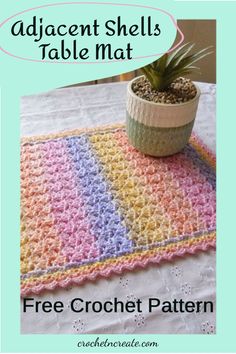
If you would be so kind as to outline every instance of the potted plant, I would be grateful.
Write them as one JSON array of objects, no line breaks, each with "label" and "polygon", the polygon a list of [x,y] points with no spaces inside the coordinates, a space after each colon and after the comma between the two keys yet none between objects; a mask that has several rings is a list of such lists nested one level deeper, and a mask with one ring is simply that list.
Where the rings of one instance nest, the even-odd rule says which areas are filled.
[{"label": "potted plant", "polygon": [[189,79],[185,78],[184,76],[200,69],[192,65],[196,62],[212,52],[209,51],[209,47],[191,54],[194,44],[187,43],[180,47],[170,54],[166,54],[157,60],[141,69],[144,75],[133,79],[128,85],[127,110],[127,119],[126,128],[129,141],[132,145],[145,154],[156,156],[166,156],[174,154],[182,150],[189,140],[192,130],[198,105],[200,93],[198,86]]}]

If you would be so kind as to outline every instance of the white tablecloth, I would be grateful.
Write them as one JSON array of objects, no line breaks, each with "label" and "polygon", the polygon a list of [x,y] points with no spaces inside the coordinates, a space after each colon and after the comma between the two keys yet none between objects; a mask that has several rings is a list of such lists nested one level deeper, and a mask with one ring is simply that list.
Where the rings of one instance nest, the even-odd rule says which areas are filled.
[{"label": "white tablecloth", "polygon": [[[157,266],[150,266],[144,270],[124,274],[123,276],[114,276],[110,279],[100,279],[93,283],[88,283],[82,286],[45,293],[40,296],[34,296],[35,300],[63,301],[66,308],[61,314],[49,313],[36,313],[32,311],[21,314],[21,333],[113,333],[183,333],[181,334],[204,333],[208,334],[215,333],[215,313],[175,313],[163,314],[159,309],[154,312],[113,314],[95,313],[80,314],[71,312],[68,305],[73,298],[78,297],[88,300],[98,300],[102,302],[115,297],[121,300],[133,300],[140,298],[145,304],[151,296],[170,301],[176,299],[198,301],[215,301],[215,251],[209,251]],[[21,136],[46,134],[83,127],[93,127],[102,125],[125,122],[125,112],[126,83],[114,83],[108,84],[59,89],[42,94],[22,97],[21,102]],[[198,83],[202,92],[194,130],[211,150],[215,152],[215,84]]]}]

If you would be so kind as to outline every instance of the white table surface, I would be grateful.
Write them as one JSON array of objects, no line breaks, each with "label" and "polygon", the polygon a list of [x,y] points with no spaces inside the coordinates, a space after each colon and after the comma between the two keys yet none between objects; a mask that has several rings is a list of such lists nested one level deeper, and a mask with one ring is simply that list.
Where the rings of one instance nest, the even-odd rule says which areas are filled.
[{"label": "white table surface", "polygon": [[[114,276],[110,279],[100,279],[93,283],[87,283],[82,286],[45,293],[40,296],[34,296],[35,300],[48,300],[52,301],[61,300],[65,304],[66,310],[60,314],[50,313],[46,314],[30,312],[21,314],[21,332],[25,334],[30,333],[113,333],[128,333],[174,333],[185,334],[200,333],[210,334],[215,333],[215,313],[178,313],[164,314],[159,310],[152,313],[145,312],[141,313],[106,314],[102,313],[98,314],[91,313],[81,314],[71,312],[67,306],[71,299],[78,297],[88,300],[98,300],[102,302],[115,297],[125,301],[139,298],[145,303],[149,297],[157,297],[163,300],[170,301],[174,299],[211,301],[215,302],[215,252],[214,250],[155,266],[150,266],[144,270],[124,274],[123,276]],[[21,135],[25,136],[45,134],[85,127],[92,127],[123,122],[125,121],[125,110],[126,88],[127,82],[58,89],[43,94],[21,97]],[[215,84],[198,83],[202,92],[194,130],[211,150],[215,151]]]}]

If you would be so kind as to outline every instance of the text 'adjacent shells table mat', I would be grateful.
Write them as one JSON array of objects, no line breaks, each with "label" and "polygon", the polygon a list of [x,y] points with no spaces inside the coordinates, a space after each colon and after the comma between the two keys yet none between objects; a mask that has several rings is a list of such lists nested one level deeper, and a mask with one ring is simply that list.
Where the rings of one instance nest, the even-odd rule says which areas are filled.
[{"label": "text 'adjacent shells table mat'", "polygon": [[39,293],[44,290],[70,286],[114,274],[171,259],[176,256],[184,256],[215,247],[216,204],[215,157],[199,141],[196,136],[191,137],[190,142],[181,153],[166,158],[156,158],[144,155],[133,148],[128,142],[124,127],[111,127],[79,131],[67,132],[56,135],[35,137],[23,139],[21,147],[21,294]]}]

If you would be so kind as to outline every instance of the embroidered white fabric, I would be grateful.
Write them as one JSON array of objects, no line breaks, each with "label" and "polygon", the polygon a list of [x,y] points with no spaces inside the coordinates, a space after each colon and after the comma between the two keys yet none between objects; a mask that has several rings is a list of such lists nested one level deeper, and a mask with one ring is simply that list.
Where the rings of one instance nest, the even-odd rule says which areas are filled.
[{"label": "embroidered white fabric", "polygon": [[[215,310],[215,250],[203,253],[155,266],[150,266],[146,269],[124,274],[123,276],[114,276],[110,279],[100,279],[93,283],[88,283],[83,286],[49,292],[33,297],[37,300],[54,302],[60,299],[64,304],[65,310],[61,313],[36,313],[31,310],[24,314],[21,307],[21,333],[26,334],[88,333],[105,334],[153,333],[160,334],[215,334],[215,313],[203,313],[163,313],[158,309],[149,314],[147,304],[149,298],[155,297],[165,301],[171,301],[175,299],[182,299],[186,301],[213,301]],[[43,94],[21,97],[21,136],[46,134],[83,127],[93,127],[101,125],[124,122],[125,116],[126,83],[117,83],[58,89]],[[198,83],[202,92],[194,130],[211,150],[215,151],[215,84]],[[92,301],[98,300],[102,302],[116,297],[122,301],[141,299],[143,303],[143,312],[125,313],[74,313],[69,308],[70,301],[77,297]]]}]

